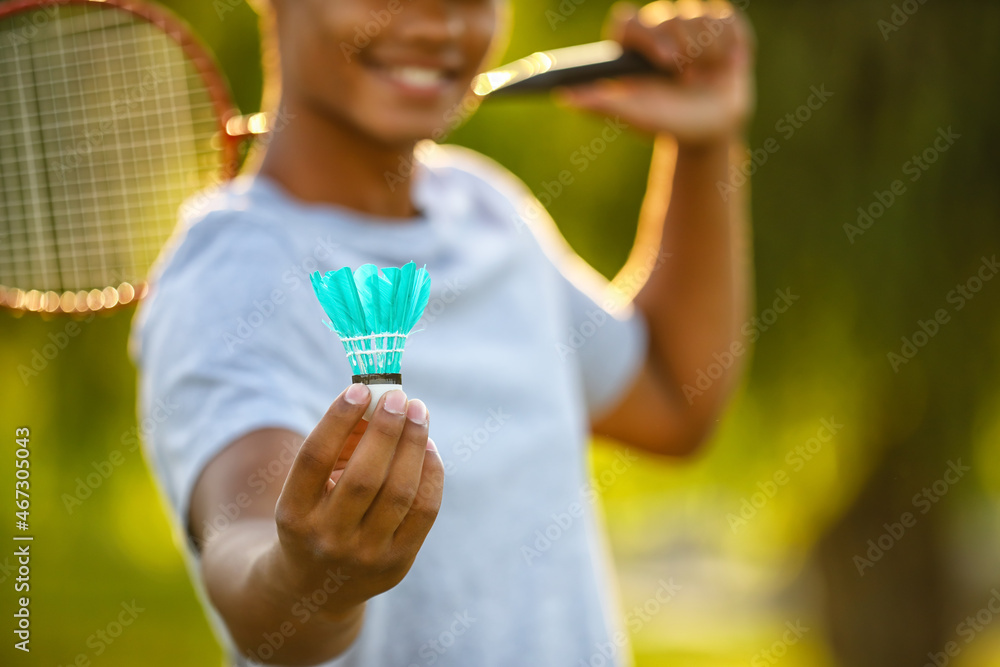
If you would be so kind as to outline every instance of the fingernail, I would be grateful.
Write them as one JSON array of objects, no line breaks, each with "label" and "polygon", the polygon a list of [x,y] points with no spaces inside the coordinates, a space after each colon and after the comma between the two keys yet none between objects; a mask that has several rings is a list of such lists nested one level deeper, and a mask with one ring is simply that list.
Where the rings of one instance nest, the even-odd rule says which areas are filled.
[{"label": "fingernail", "polygon": [[384,408],[387,412],[398,415],[402,415],[406,410],[406,405],[407,401],[405,393],[401,390],[396,389],[387,393],[384,402]]},{"label": "fingernail", "polygon": [[426,449],[427,451],[431,451],[437,453],[438,451],[436,446],[434,442],[431,438],[428,438],[427,441]]},{"label": "fingernail", "polygon": [[360,383],[356,383],[349,387],[345,395],[345,398],[347,402],[353,405],[363,405],[369,400],[370,392],[366,385]]},{"label": "fingernail", "polygon": [[427,409],[423,402],[418,399],[414,399],[409,402],[406,412],[407,419],[416,424],[421,425],[427,425],[428,415]]}]

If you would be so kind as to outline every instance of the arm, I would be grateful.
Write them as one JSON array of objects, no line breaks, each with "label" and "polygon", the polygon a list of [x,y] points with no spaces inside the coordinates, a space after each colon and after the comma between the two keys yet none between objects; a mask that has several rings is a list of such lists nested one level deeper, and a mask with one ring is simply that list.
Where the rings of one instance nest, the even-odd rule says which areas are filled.
[{"label": "arm", "polygon": [[[634,303],[647,320],[650,334],[650,349],[646,364],[618,407],[594,425],[595,431],[661,454],[689,454],[710,434],[741,373],[746,347],[739,334],[740,324],[746,319],[751,281],[746,245],[748,222],[742,210],[742,198],[733,197],[729,205],[723,202],[714,184],[728,177],[728,144],[674,149],[669,140],[661,137],[654,151],[654,167],[644,211],[661,209],[667,200],[670,204],[665,216],[646,217],[641,223],[640,233],[654,227],[659,234],[640,237],[628,261],[616,281],[629,276],[649,265],[651,257],[661,262],[635,297]],[[677,168],[672,181],[652,181],[674,164]],[[723,368],[722,376],[712,380],[708,367]]]},{"label": "arm", "polygon": [[[654,155],[636,243],[627,263],[612,285],[632,285],[637,275],[649,274],[633,301],[649,325],[650,347],[646,364],[620,404],[593,424],[595,431],[658,454],[679,455],[691,452],[710,434],[738,379],[745,347],[738,334],[741,323],[746,319],[752,283],[747,239],[749,231],[744,192],[719,191],[718,183],[729,184],[730,165],[735,164],[742,146],[742,129],[753,103],[749,27],[738,13],[678,17],[669,3],[657,2],[636,13],[626,10],[616,11],[615,38],[668,69],[681,71],[674,82],[644,79],[604,83],[568,91],[568,103],[592,111],[618,115],[630,125],[656,134]],[[729,365],[707,388],[697,379],[721,359]],[[687,46],[704,33],[716,36],[699,52]]]},{"label": "arm", "polygon": [[390,392],[382,401],[369,425],[361,419],[371,395],[363,388],[341,394],[307,438],[282,430],[260,430],[235,441],[206,466],[193,490],[190,514],[191,533],[202,550],[201,568],[208,594],[226,623],[240,651],[258,662],[291,665],[317,664],[336,657],[349,647],[361,630],[366,600],[395,586],[408,571],[435,518],[440,505],[444,472],[428,438],[426,410],[420,401],[407,401],[402,392]]}]

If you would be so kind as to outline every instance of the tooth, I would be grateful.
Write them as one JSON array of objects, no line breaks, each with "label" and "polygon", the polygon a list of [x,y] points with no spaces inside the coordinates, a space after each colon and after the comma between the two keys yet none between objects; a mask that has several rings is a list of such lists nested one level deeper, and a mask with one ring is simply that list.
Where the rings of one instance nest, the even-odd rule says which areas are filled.
[{"label": "tooth", "polygon": [[441,70],[418,67],[409,66],[393,68],[393,75],[408,84],[423,87],[432,86],[438,83],[444,79],[444,74]]}]

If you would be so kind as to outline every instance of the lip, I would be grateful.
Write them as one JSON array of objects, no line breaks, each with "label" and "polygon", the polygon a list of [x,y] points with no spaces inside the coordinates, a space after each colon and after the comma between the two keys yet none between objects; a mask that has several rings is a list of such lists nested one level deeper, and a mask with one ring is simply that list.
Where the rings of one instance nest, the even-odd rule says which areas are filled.
[{"label": "lip", "polygon": [[362,65],[380,80],[388,84],[399,94],[411,99],[434,100],[452,88],[457,82],[460,69],[451,63],[438,60],[421,58],[403,59],[375,59],[369,58],[362,61]]}]

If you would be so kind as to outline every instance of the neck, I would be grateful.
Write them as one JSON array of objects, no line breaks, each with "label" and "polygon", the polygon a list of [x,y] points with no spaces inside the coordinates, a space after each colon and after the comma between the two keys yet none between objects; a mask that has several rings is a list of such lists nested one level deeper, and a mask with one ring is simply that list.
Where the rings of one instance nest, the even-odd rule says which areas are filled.
[{"label": "neck", "polygon": [[376,216],[392,218],[411,218],[418,215],[411,198],[412,169],[400,166],[413,164],[415,142],[404,145],[390,145],[380,142],[344,121],[321,115],[307,106],[282,99],[276,119],[289,119],[283,126],[279,124],[269,137],[269,142],[258,172],[279,184],[289,193],[304,202],[335,204]]}]

